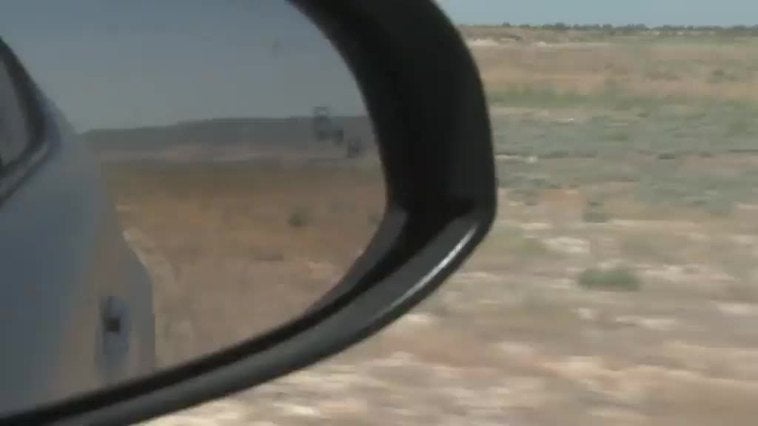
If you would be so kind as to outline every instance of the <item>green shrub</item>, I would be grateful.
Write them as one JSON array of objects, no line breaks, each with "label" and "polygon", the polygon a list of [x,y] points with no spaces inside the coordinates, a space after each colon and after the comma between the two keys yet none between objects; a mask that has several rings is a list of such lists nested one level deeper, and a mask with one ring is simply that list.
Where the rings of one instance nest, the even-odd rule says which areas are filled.
[{"label": "green shrub", "polygon": [[533,207],[539,205],[539,198],[536,196],[532,196],[528,197],[523,201],[526,206]]},{"label": "green shrub", "polygon": [[664,152],[666,153],[661,153],[658,155],[658,159],[661,160],[674,160],[678,158],[678,154],[674,152]]},{"label": "green shrub", "polygon": [[721,69],[716,69],[712,71],[708,80],[711,83],[715,84],[727,82],[735,82],[740,80],[740,77],[737,72],[732,71],[728,71]]},{"label": "green shrub", "polygon": [[630,269],[623,267],[618,267],[610,269],[604,269],[590,268],[581,273],[577,279],[577,282],[580,287],[590,290],[613,291],[639,291],[641,287],[641,280]]},{"label": "green shrub", "polygon": [[726,137],[733,137],[748,136],[752,134],[751,121],[744,117],[733,120],[729,125],[726,130]]},{"label": "green shrub", "polygon": [[630,111],[638,104],[638,100],[628,97],[619,97],[613,104],[614,110],[619,111]]},{"label": "green shrub", "polygon": [[251,257],[257,261],[266,262],[281,262],[285,260],[285,257],[283,253],[276,251],[254,250]]},{"label": "green shrub", "polygon": [[610,219],[610,215],[606,212],[602,210],[598,209],[586,209],[583,213],[582,218],[584,222],[589,223],[607,223]]},{"label": "green shrub", "polygon": [[298,208],[289,215],[288,222],[289,226],[296,228],[301,228],[305,227],[309,225],[311,221],[311,216],[308,210],[302,207]]},{"label": "green shrub", "polygon": [[606,136],[609,141],[616,142],[627,142],[631,140],[631,135],[627,132],[622,130],[617,131],[612,132]]},{"label": "green shrub", "polygon": [[709,214],[713,216],[721,217],[725,216],[729,216],[734,210],[735,205],[733,201],[722,198],[717,198],[713,199],[710,199],[708,203],[704,207],[705,211]]},{"label": "green shrub", "polygon": [[582,214],[583,221],[587,223],[607,223],[611,218],[604,208],[604,204],[603,197],[599,195],[594,195],[587,200],[587,203]]},{"label": "green shrub", "polygon": [[672,70],[664,69],[655,69],[648,71],[645,75],[647,79],[657,81],[677,81],[681,80],[681,76]]}]

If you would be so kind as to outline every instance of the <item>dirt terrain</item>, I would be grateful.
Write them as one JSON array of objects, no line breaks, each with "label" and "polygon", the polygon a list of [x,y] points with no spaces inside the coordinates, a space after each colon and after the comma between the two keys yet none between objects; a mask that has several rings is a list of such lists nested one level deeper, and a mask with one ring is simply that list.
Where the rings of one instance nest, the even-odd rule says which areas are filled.
[{"label": "dirt terrain", "polygon": [[[636,36],[584,38],[546,32],[520,33],[518,38],[490,29],[463,29],[480,65],[490,101],[498,164],[500,209],[492,233],[476,255],[429,301],[370,341],[314,367],[250,391],[147,423],[154,425],[535,425],[753,425],[758,414],[758,161],[758,38]],[[370,235],[369,216],[380,210],[380,200],[361,198],[371,183],[352,177],[352,169],[336,173],[355,203],[328,222],[330,251],[319,262],[334,274],[360,247],[358,239],[343,241],[346,226]],[[275,242],[283,235],[319,229],[315,226],[288,226],[285,213],[327,192],[308,175],[309,191],[293,197],[285,190],[274,214],[285,217],[281,228],[257,229],[240,219],[242,210],[231,211],[210,230],[234,234],[263,231]],[[274,273],[273,258],[294,259],[281,267],[306,286],[317,272],[304,269],[290,249],[261,253],[251,246],[228,257],[221,241],[210,235],[219,251],[218,261],[252,265],[250,274]],[[199,263],[181,257],[168,263],[192,276],[195,288],[212,281]],[[169,212],[187,208],[160,192],[150,202]],[[229,295],[183,292],[181,297],[197,297],[197,307],[205,306],[206,297],[229,299]],[[235,298],[249,290],[242,281],[235,284]],[[199,203],[188,189],[186,203]],[[293,191],[306,181],[289,181]],[[176,223],[178,233],[190,224]],[[286,288],[275,294],[289,297]],[[163,223],[148,230],[162,231]]]},{"label": "dirt terrain", "polygon": [[[190,419],[203,419],[191,424],[394,424],[561,425],[607,424],[630,425],[713,425],[729,419],[729,424],[752,424],[757,413],[754,402],[758,396],[758,304],[751,288],[741,289],[734,278],[707,262],[680,264],[645,261],[632,263],[646,283],[639,292],[593,292],[577,286],[575,276],[587,265],[618,261],[620,237],[629,233],[679,233],[701,245],[722,238],[730,239],[753,255],[758,237],[742,234],[718,233],[696,222],[622,221],[590,226],[577,221],[558,227],[535,208],[511,206],[513,210],[529,211],[534,222],[513,223],[502,212],[491,237],[476,257],[435,297],[375,339],[318,366],[254,390],[149,424],[189,424]],[[504,192],[500,198],[506,207],[509,202]]]},{"label": "dirt terrain", "polygon": [[346,268],[359,256],[376,229],[384,208],[384,188],[379,163],[370,161],[346,163],[267,162],[232,164],[109,164],[104,167],[127,238],[151,273],[154,283],[158,359],[161,365],[167,366],[233,345],[296,318],[336,283]]}]

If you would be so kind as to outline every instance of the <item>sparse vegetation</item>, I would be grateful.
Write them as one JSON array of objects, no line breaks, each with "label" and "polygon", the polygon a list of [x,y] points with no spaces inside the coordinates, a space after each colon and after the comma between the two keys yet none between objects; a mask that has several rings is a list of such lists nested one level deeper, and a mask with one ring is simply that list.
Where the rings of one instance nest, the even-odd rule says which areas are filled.
[{"label": "sparse vegetation", "polygon": [[658,81],[677,81],[681,80],[681,76],[673,70],[663,69],[654,69],[649,71],[645,75],[647,79]]},{"label": "sparse vegetation", "polygon": [[309,210],[303,207],[298,207],[289,215],[288,220],[288,224],[292,227],[297,228],[301,228],[306,227],[310,224],[312,219],[311,214]]},{"label": "sparse vegetation", "polygon": [[631,137],[627,131],[621,130],[617,130],[608,134],[607,139],[612,142],[626,142],[630,141]]},{"label": "sparse vegetation", "polygon": [[582,214],[582,218],[584,222],[589,223],[603,223],[607,222],[611,219],[610,215],[604,208],[602,201],[594,199],[589,199],[587,204]]},{"label": "sparse vegetation", "polygon": [[729,71],[719,68],[717,68],[711,72],[708,81],[713,84],[728,83],[737,82],[746,78],[741,76],[735,71]]},{"label": "sparse vegetation", "polygon": [[751,135],[752,125],[751,120],[746,117],[740,117],[735,119],[729,123],[726,132],[726,137],[738,137],[747,136]]},{"label": "sparse vegetation", "polygon": [[592,268],[586,270],[579,275],[577,282],[580,287],[590,290],[617,291],[639,291],[641,288],[641,281],[634,273],[631,269],[624,267],[615,267],[610,269]]},{"label": "sparse vegetation", "polygon": [[[170,365],[241,341],[293,318],[335,284],[338,274],[348,268],[376,231],[376,224],[366,221],[366,212],[383,212],[385,194],[381,172],[355,166],[340,168],[306,164],[296,167],[265,163],[176,164],[130,163],[104,163],[104,173],[116,203],[122,224],[135,248],[141,251],[154,280],[159,363]],[[357,204],[363,209],[332,208]]]},{"label": "sparse vegetation", "polygon": [[610,215],[602,210],[596,209],[588,209],[583,212],[582,218],[584,222],[591,223],[607,223],[610,219]]},{"label": "sparse vegetation", "polygon": [[675,152],[666,152],[658,154],[658,159],[661,160],[675,160],[678,158],[679,154]]}]

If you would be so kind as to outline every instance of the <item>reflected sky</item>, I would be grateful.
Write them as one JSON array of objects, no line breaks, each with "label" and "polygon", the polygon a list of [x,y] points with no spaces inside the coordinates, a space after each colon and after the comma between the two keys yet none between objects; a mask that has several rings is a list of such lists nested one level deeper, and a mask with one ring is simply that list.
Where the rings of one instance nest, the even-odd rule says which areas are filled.
[{"label": "reflected sky", "polygon": [[16,52],[44,91],[64,112],[77,129],[142,126],[197,119],[228,117],[279,117],[311,114],[314,106],[328,104],[336,114],[359,114],[365,109],[351,75],[329,43],[309,21],[290,5],[280,0],[128,0],[4,0],[0,17],[0,35]]}]

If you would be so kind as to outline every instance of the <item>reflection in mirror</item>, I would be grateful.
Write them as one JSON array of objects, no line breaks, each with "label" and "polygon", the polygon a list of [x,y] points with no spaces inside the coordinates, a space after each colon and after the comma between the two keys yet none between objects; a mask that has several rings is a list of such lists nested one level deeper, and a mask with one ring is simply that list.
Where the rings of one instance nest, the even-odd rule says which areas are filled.
[{"label": "reflection in mirror", "polygon": [[[102,310],[106,319],[104,351],[108,352],[107,333],[120,333],[128,312],[142,311],[133,305],[153,303],[156,366],[171,366],[255,337],[299,316],[330,289],[363,252],[382,218],[385,198],[384,182],[373,131],[354,78],[337,52],[312,23],[286,2],[210,2],[197,0],[108,2],[81,1],[13,1],[3,7],[14,12],[0,17],[4,40],[12,47],[42,91],[60,109],[98,161],[126,241],[134,249],[151,278],[152,298],[106,297]],[[134,327],[132,339],[152,339],[151,332]],[[99,271],[100,286],[107,287],[110,271]]]}]

